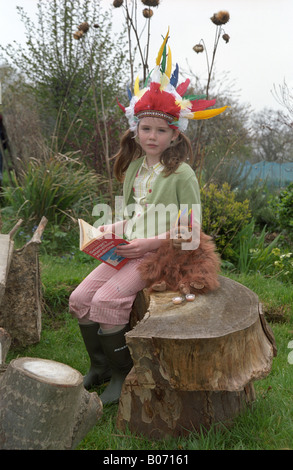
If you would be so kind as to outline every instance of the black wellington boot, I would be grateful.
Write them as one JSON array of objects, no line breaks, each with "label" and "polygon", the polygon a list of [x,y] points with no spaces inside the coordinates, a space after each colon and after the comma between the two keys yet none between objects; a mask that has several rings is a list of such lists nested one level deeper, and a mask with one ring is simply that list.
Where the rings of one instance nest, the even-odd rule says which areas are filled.
[{"label": "black wellington boot", "polygon": [[126,346],[125,333],[130,330],[128,324],[124,329],[112,334],[104,334],[99,331],[98,335],[105,354],[109,362],[112,372],[112,377],[110,383],[100,397],[103,404],[118,403],[120,397],[122,386],[126,377],[131,369],[133,364],[127,344]]},{"label": "black wellington boot", "polygon": [[84,375],[84,387],[88,390],[94,386],[98,386],[110,380],[111,376],[111,370],[109,366],[109,363],[103,351],[103,349],[100,343],[100,336],[97,334],[100,326],[99,323],[94,323],[92,324],[79,324],[79,326],[84,343],[90,359],[90,367],[89,371],[85,377]]}]

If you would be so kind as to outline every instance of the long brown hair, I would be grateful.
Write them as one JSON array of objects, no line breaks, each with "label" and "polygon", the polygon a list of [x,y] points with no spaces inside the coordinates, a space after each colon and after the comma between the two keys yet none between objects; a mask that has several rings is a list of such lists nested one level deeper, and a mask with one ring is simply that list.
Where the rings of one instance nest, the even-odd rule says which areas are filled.
[{"label": "long brown hair", "polygon": [[[181,163],[186,161],[191,165],[193,161],[193,154],[190,139],[183,134],[181,132],[178,137],[171,146],[166,149],[162,154],[159,161],[164,165],[164,176],[168,176],[176,171]],[[135,139],[134,133],[128,129],[122,137],[120,144],[120,148],[117,154],[112,158],[115,158],[114,169],[114,174],[118,181],[122,182],[124,178],[124,175],[130,163],[140,157],[144,153],[140,145]]]}]

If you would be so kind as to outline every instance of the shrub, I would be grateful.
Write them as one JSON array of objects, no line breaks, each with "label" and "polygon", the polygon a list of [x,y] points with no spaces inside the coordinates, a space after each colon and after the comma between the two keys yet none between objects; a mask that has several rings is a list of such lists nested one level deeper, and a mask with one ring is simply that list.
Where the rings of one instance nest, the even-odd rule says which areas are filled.
[{"label": "shrub", "polygon": [[249,200],[249,206],[252,216],[255,221],[255,225],[261,229],[265,226],[270,230],[274,231],[278,229],[278,222],[276,218],[277,207],[276,206],[278,198],[276,191],[272,192],[272,190],[268,188],[265,182],[261,184],[259,181],[255,181],[247,188],[237,188],[236,197],[238,201]]},{"label": "shrub", "polygon": [[279,196],[278,209],[278,216],[281,228],[286,230],[292,238],[293,220],[293,182],[287,188],[282,191]]},{"label": "shrub", "polygon": [[210,184],[208,187],[201,190],[201,201],[203,209],[202,226],[204,232],[212,236],[215,242],[220,255],[225,259],[232,260],[235,253],[232,247],[232,241],[241,229],[251,218],[251,213],[249,209],[249,201],[238,202],[235,198],[235,193],[231,191],[230,186],[225,182],[220,189],[215,184]]}]

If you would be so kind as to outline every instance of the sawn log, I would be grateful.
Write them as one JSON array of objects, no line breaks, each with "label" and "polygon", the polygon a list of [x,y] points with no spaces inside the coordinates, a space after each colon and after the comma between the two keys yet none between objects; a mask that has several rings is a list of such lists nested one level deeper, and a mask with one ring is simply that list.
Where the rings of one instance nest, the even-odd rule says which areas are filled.
[{"label": "sawn log", "polygon": [[238,414],[254,397],[253,382],[262,378],[269,374],[276,351],[273,335],[264,319],[260,317],[260,303],[256,294],[244,286],[230,279],[220,276],[220,288],[216,291],[196,297],[195,301],[177,305],[171,303],[175,292],[151,293],[149,309],[144,318],[126,335],[134,366],[126,380],[121,395],[117,422],[120,430],[127,426],[130,430],[141,432],[149,436],[160,437],[171,434],[176,436],[202,426],[208,428],[213,422],[229,420]]},{"label": "sawn log", "polygon": [[90,393],[83,388],[83,377],[78,371],[62,363],[43,359],[22,357],[11,361],[0,381],[0,449],[5,450],[66,450],[75,449],[78,444],[98,421],[102,414],[102,403],[96,392]]}]

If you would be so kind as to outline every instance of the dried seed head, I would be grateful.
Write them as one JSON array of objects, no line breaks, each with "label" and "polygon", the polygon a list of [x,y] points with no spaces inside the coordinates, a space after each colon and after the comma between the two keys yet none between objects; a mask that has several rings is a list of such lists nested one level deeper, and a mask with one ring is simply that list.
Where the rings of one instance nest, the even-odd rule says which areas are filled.
[{"label": "dried seed head", "polygon": [[143,11],[143,16],[146,18],[151,18],[153,15],[153,10],[149,8],[145,8]]},{"label": "dried seed head", "polygon": [[123,0],[114,0],[113,2],[113,6],[116,8],[120,7],[123,3]]},{"label": "dried seed head", "polygon": [[141,0],[144,5],[151,7],[155,7],[159,5],[159,0]]},{"label": "dried seed head", "polygon": [[85,33],[89,30],[89,24],[86,22],[81,23],[78,27],[78,30],[80,31],[84,31],[82,32]]},{"label": "dried seed head", "polygon": [[216,25],[221,25],[225,24],[229,21],[230,17],[230,15],[228,11],[227,11],[222,10],[217,13],[216,13],[210,18],[212,22]]},{"label": "dried seed head", "polygon": [[222,37],[225,42],[228,43],[230,39],[230,36],[229,35],[225,33]]},{"label": "dried seed head", "polygon": [[203,52],[204,48],[202,44],[196,44],[193,48],[193,50],[197,53]]},{"label": "dried seed head", "polygon": [[84,32],[82,30],[78,30],[80,31],[76,31],[73,35],[73,38],[77,40],[78,40],[83,36]]}]

